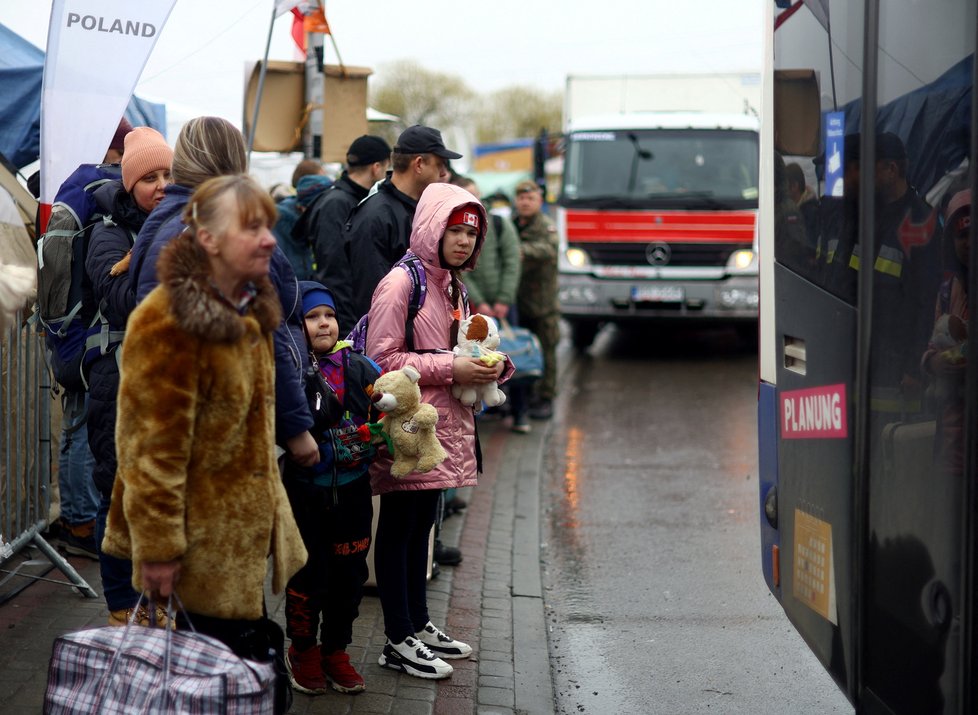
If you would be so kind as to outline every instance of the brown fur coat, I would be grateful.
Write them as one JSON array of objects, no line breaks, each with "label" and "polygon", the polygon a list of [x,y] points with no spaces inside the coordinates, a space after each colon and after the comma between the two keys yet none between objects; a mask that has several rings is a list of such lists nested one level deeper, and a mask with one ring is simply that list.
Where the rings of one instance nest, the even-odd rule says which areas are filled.
[{"label": "brown fur coat", "polygon": [[109,554],[134,560],[133,585],[141,591],[141,562],[182,561],[177,591],[188,611],[221,618],[254,619],[261,618],[268,554],[274,557],[273,588],[277,593],[304,563],[307,555],[282,485],[274,451],[274,366],[272,334],[280,321],[280,302],[268,278],[257,283],[258,295],[243,317],[220,297],[210,284],[207,258],[186,233],[173,240],[160,256],[158,267],[161,282],[131,314],[123,346],[116,437],[118,463],[103,549]]}]

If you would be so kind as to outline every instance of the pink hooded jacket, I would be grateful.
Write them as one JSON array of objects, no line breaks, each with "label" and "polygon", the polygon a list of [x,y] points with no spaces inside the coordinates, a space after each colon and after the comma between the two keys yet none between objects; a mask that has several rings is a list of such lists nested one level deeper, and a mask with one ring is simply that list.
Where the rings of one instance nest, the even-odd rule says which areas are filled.
[{"label": "pink hooded jacket", "polygon": [[[480,234],[472,255],[461,270],[472,270],[484,242],[487,218],[485,210],[472,194],[454,185],[438,183],[426,187],[417,205],[410,241],[410,250],[420,258],[426,272],[426,298],[414,321],[414,343],[417,350],[442,349],[443,353],[423,353],[407,352],[405,344],[405,326],[412,285],[408,273],[399,267],[391,270],[379,283],[372,296],[366,351],[384,370],[396,370],[410,364],[419,371],[422,401],[432,404],[438,412],[437,436],[449,457],[431,472],[410,474],[398,480],[390,476],[390,458],[383,452],[373,464],[370,471],[373,494],[381,494],[389,491],[439,489],[476,485],[477,481],[473,408],[463,405],[451,395],[453,355],[450,340],[453,306],[449,297],[450,271],[440,265],[440,244],[450,214],[458,207],[471,205],[481,216]],[[508,361],[499,382],[505,381],[514,370]]]}]

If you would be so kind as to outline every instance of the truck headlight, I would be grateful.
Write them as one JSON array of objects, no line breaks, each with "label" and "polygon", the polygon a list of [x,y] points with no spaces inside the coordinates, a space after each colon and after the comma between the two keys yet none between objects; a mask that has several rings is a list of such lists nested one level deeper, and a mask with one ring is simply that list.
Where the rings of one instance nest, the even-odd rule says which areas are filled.
[{"label": "truck headlight", "polygon": [[590,259],[588,255],[584,250],[577,248],[568,248],[565,252],[565,256],[568,262],[572,267],[581,268],[590,265]]},{"label": "truck headlight", "polygon": [[748,269],[756,269],[756,258],[753,250],[747,249],[741,249],[733,252],[729,258],[726,265],[728,270],[744,271]]}]

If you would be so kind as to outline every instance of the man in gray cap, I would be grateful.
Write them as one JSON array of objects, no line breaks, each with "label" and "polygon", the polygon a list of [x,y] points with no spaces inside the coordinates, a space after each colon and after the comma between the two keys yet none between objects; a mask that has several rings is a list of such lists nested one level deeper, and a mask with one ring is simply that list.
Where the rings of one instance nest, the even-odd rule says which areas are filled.
[{"label": "man in gray cap", "polygon": [[[438,130],[416,124],[402,132],[393,149],[391,174],[377,187],[377,191],[366,198],[355,208],[349,219],[345,236],[346,251],[350,264],[347,279],[352,285],[352,300],[348,314],[354,316],[354,322],[369,309],[373,292],[380,280],[407,250],[417,201],[428,184],[449,181],[448,160],[461,158],[461,154],[447,149]],[[341,323],[340,328],[344,332],[354,326]],[[327,284],[335,292],[336,284]]]},{"label": "man in gray cap", "polygon": [[336,315],[342,337],[351,330],[359,316],[352,313],[351,292],[352,287],[350,267],[345,248],[345,226],[352,211],[368,194],[371,187],[385,177],[390,164],[391,148],[385,140],[377,136],[363,135],[352,142],[347,153],[347,168],[329,190],[320,195],[299,220],[293,232],[293,237],[302,239],[312,246],[316,266],[315,280],[331,288],[334,298]]}]

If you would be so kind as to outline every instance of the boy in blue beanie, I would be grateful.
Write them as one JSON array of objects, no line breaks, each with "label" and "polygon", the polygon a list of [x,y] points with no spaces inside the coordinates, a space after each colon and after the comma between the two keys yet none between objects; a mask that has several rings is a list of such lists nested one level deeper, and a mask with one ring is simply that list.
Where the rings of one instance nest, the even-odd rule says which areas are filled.
[{"label": "boy in blue beanie", "polygon": [[[333,295],[324,285],[311,281],[299,281],[308,344],[322,374],[344,409],[337,425],[316,429],[313,433],[319,443],[321,462],[310,468],[286,460],[283,478],[295,517],[309,554],[307,563],[289,582],[286,591],[286,632],[291,641],[286,660],[293,688],[302,692],[321,695],[328,684],[339,692],[356,693],[365,689],[363,677],[354,668],[345,649],[352,640],[352,629],[368,574],[367,556],[371,541],[372,507],[368,467],[375,455],[375,447],[359,438],[356,430],[370,418],[371,400],[366,390],[380,374],[380,368],[368,358],[352,350],[349,342],[339,340]],[[317,628],[321,621],[321,637],[317,647]]]}]

